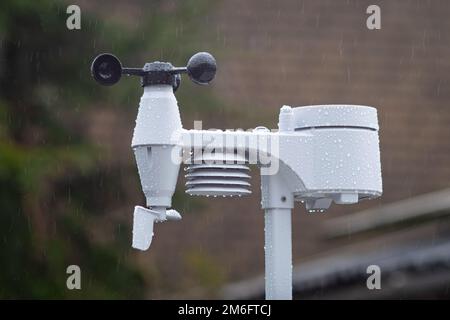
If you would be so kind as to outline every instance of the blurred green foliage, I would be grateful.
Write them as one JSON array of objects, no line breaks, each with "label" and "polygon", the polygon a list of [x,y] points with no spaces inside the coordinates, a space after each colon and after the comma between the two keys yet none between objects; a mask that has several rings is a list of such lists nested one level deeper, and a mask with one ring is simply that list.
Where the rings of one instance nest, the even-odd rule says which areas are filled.
[{"label": "blurred green foliage", "polygon": [[[65,109],[76,108],[86,93],[92,91],[89,79],[79,70],[86,70],[87,56],[93,55],[89,42],[100,28],[88,28],[82,33],[69,36],[65,24],[66,14],[64,4],[48,1],[8,1],[0,3],[1,68],[0,73],[0,125],[1,129],[0,150],[0,232],[1,236],[0,257],[0,298],[46,298],[83,297],[102,298],[141,297],[143,289],[140,275],[134,268],[125,264],[117,264],[120,258],[113,247],[97,245],[90,240],[83,224],[83,216],[74,214],[77,204],[72,201],[83,189],[71,189],[71,182],[80,177],[88,177],[96,172],[96,150],[84,140],[82,135],[63,123],[60,116]],[[83,264],[84,290],[73,292],[66,289],[66,267],[71,264]],[[78,54],[86,51],[86,56]]]},{"label": "blurred green foliage", "polygon": [[[94,241],[89,226],[96,223],[95,217],[106,212],[105,206],[117,206],[126,195],[126,186],[122,185],[121,174],[135,174],[135,167],[107,169],[101,161],[102,150],[89,142],[77,124],[88,107],[100,104],[114,108],[137,103],[140,91],[136,90],[137,80],[125,80],[117,90],[108,90],[95,85],[90,77],[89,68],[92,57],[100,52],[111,51],[118,55],[126,65],[136,66],[128,62],[162,58],[183,66],[187,57],[195,51],[189,34],[191,18],[209,7],[208,1],[177,1],[173,10],[166,12],[160,9],[162,1],[154,1],[145,5],[148,15],[141,18],[135,26],[127,27],[93,13],[82,13],[82,31],[69,31],[66,27],[66,4],[60,1],[4,0],[0,3],[0,270],[0,298],[144,298],[148,289],[142,274],[129,260],[130,229],[126,223],[118,221],[111,242]],[[72,264],[82,265],[82,291],[66,290],[66,267]],[[180,88],[180,94],[190,100],[186,105],[195,106],[199,102],[213,99],[205,93],[193,96]],[[208,268],[208,262],[197,256],[189,258],[190,264],[201,269]],[[178,18],[184,21],[183,31],[172,26]],[[183,202],[183,195],[177,194],[174,200],[179,203]]]}]

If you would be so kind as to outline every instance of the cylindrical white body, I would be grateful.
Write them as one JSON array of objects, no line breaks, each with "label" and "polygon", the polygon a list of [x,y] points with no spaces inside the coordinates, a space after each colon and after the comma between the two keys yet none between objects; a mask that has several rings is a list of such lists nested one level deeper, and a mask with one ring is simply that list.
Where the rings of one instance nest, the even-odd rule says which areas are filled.
[{"label": "cylindrical white body", "polygon": [[134,151],[142,188],[147,200],[147,206],[152,207],[158,206],[167,208],[171,206],[171,200],[176,187],[177,178],[181,160],[181,149],[177,144],[177,138],[182,130],[182,126],[177,101],[173,93],[173,89],[171,85],[152,85],[144,88],[144,93],[141,98],[132,141],[132,147]]},{"label": "cylindrical white body", "polygon": [[154,85],[145,87],[140,102],[135,127],[132,140],[132,147],[155,145],[169,145],[176,144],[177,132],[182,129],[182,125],[177,101],[171,85]]},{"label": "cylindrical white body", "polygon": [[271,300],[288,300],[292,299],[292,241],[291,218],[291,209],[285,208],[265,209],[265,283],[266,299]]}]

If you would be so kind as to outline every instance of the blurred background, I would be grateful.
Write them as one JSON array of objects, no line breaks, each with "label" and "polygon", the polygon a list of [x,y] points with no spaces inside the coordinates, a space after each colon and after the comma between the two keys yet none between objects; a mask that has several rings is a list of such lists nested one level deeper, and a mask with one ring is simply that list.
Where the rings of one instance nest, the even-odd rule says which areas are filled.
[{"label": "blurred background", "polygon": [[[450,59],[450,2],[442,0],[362,1],[355,0],[143,1],[61,1],[1,0],[0,5],[0,298],[81,299],[264,298],[263,214],[260,208],[259,171],[253,170],[253,196],[234,200],[191,198],[184,194],[184,179],[181,173],[173,206],[184,214],[182,222],[158,225],[150,252],[131,250],[131,228],[133,207],[144,203],[130,143],[141,90],[138,78],[126,78],[114,87],[100,87],[91,79],[89,67],[94,56],[105,51],[116,54],[126,66],[139,66],[154,60],[168,61],[182,67],[194,52],[209,51],[217,58],[218,72],[212,86],[200,88],[185,78],[177,94],[184,128],[193,128],[193,120],[203,120],[203,128],[253,128],[259,125],[276,128],[279,108],[284,104],[295,106],[332,103],[364,104],[378,108],[384,191],[382,198],[349,206],[333,206],[324,214],[309,214],[299,205],[295,208],[293,226],[294,298],[450,298]],[[66,289],[66,267],[73,264],[81,266],[82,290]],[[380,265],[382,290],[366,289],[366,267],[371,264]],[[373,3],[381,7],[381,30],[366,29],[366,8]],[[81,9],[81,30],[67,30],[67,5],[76,3]]]}]

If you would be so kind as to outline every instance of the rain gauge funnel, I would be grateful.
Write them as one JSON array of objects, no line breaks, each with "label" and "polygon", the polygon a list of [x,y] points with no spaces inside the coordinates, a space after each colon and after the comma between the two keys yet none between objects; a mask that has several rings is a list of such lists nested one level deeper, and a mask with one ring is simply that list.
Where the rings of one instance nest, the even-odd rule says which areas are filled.
[{"label": "rain gauge funnel", "polygon": [[118,82],[123,74],[140,76],[144,92],[140,101],[132,143],[143,192],[146,198],[146,207],[136,206],[134,214],[132,247],[146,251],[151,245],[155,222],[181,219],[181,215],[171,207],[171,200],[175,190],[180,166],[185,164],[186,193],[193,196],[231,197],[251,195],[249,164],[260,167],[261,176],[262,206],[265,212],[265,241],[266,299],[292,299],[292,239],[291,216],[295,201],[304,203],[308,213],[322,213],[333,203],[339,204],[354,204],[361,200],[379,197],[382,191],[377,112],[374,107],[339,104],[296,107],[284,106],[279,110],[278,131],[272,132],[262,126],[250,131],[187,130],[182,127],[178,104],[174,94],[181,82],[181,74],[186,73],[196,84],[207,85],[212,81],[216,72],[216,60],[208,53],[202,52],[194,55],[188,62],[186,67],[175,67],[166,62],[147,63],[141,68],[124,68],[118,59],[110,54],[101,54],[94,59],[91,69],[94,79],[101,84],[109,86]]}]

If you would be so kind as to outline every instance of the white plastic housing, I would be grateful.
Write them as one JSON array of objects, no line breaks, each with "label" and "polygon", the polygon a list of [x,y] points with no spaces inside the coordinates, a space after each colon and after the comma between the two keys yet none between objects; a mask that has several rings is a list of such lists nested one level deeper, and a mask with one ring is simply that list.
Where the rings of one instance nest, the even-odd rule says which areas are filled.
[{"label": "white plastic housing", "polygon": [[171,85],[153,85],[144,87],[144,93],[141,98],[138,111],[132,142],[132,147],[154,145],[173,145],[177,142],[173,140],[178,136],[174,133],[182,129],[182,125],[178,105]]},{"label": "white plastic housing", "polygon": [[320,105],[316,106],[299,107],[293,109],[294,124],[294,132],[280,132],[280,158],[284,165],[296,173],[296,177],[285,177],[290,183],[297,200],[305,201],[308,209],[327,209],[333,199],[335,203],[344,204],[357,203],[360,199],[378,197],[382,192],[382,184],[379,145],[377,112],[375,108],[364,106],[340,105]]},{"label": "white plastic housing", "polygon": [[181,149],[177,144],[176,137],[182,126],[177,101],[174,95],[172,86],[168,85],[155,85],[145,87],[140,103],[134,132],[132,142],[143,192],[146,196],[147,206],[159,206],[167,208],[171,206],[171,199],[175,190],[181,158]]},{"label": "white plastic housing", "polygon": [[171,207],[171,200],[175,190],[180,164],[179,160],[173,158],[177,154],[181,156],[181,148],[177,146],[165,146],[141,146],[134,148],[135,156],[143,192],[146,198],[147,206],[160,206],[168,208]]},{"label": "white plastic housing", "polygon": [[151,208],[135,207],[133,226],[133,247],[142,250],[147,250],[151,243],[153,235],[153,228],[154,222],[168,220],[166,219],[176,220],[181,218],[180,214],[173,210],[167,210],[171,205],[172,197],[175,191],[181,158],[181,147],[177,145],[177,138],[182,127],[177,101],[174,95],[172,86],[168,85],[144,87],[144,93],[140,102],[132,143],[143,192],[146,198],[146,205]]}]

